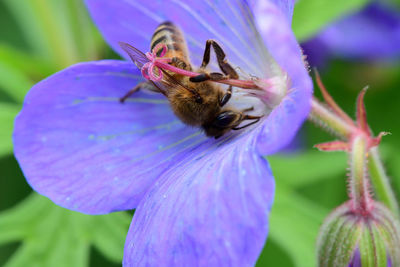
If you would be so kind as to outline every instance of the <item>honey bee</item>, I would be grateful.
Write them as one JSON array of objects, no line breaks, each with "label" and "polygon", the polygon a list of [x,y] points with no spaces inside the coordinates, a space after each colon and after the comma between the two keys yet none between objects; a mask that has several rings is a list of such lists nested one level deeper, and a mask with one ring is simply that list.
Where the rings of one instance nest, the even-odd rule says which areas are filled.
[{"label": "honey bee", "polygon": [[[261,116],[252,116],[245,113],[254,109],[250,108],[239,111],[225,106],[232,96],[232,85],[225,91],[218,85],[214,81],[226,79],[238,79],[239,77],[235,70],[228,62],[225,54],[223,50],[217,42],[213,40],[207,40],[201,66],[196,71],[200,75],[189,78],[189,77],[166,70],[162,70],[164,75],[160,82],[154,81],[141,82],[120,99],[122,103],[130,96],[141,88],[159,92],[166,96],[175,115],[184,123],[188,125],[202,128],[207,136],[211,137],[218,138],[231,130],[238,130],[249,126],[259,121]],[[160,43],[165,45],[168,49],[164,57],[173,59],[168,63],[183,70],[192,71],[192,66],[189,59],[189,54],[185,40],[181,31],[177,26],[172,23],[167,21],[159,25],[153,34],[150,46],[152,50]],[[120,45],[140,69],[148,60],[144,54],[134,47],[126,43],[120,42]],[[212,73],[207,72],[206,68],[210,60],[211,46],[214,50],[221,73],[214,72]],[[239,126],[244,120],[252,120],[244,126]]]}]

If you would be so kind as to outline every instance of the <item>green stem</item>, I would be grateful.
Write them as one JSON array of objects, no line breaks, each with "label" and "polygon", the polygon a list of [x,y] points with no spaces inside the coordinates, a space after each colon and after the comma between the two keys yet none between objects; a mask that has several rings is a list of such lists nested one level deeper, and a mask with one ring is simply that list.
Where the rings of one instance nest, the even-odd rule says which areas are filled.
[{"label": "green stem", "polygon": [[318,99],[313,98],[311,102],[312,107],[309,119],[314,122],[318,124],[323,128],[342,139],[346,139],[349,138],[353,130],[353,126],[352,126],[347,123],[341,118],[334,113],[324,105],[317,100]]},{"label": "green stem", "polygon": [[371,180],[375,190],[377,196],[396,216],[400,218],[400,209],[393,190],[390,184],[389,178],[386,174],[382,161],[379,154],[378,147],[373,147],[375,148],[370,149],[368,157],[368,164],[370,175]]},{"label": "green stem", "polygon": [[350,168],[350,182],[349,180],[350,188],[350,196],[353,201],[353,207],[356,212],[363,213],[368,213],[372,207],[371,202],[371,198],[369,193],[368,182],[366,174],[367,165],[366,158],[366,150],[367,152],[366,141],[363,136],[358,136],[352,139],[350,156],[351,161]]}]

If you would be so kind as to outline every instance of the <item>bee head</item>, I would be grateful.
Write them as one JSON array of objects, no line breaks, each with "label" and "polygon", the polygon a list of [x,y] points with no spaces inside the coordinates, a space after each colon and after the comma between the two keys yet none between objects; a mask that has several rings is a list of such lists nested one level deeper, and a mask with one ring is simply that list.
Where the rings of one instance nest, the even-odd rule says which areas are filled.
[{"label": "bee head", "polygon": [[216,115],[216,117],[209,123],[205,124],[202,126],[207,136],[211,136],[217,138],[218,138],[236,126],[242,121],[242,117],[243,117],[241,113],[231,110],[225,110]]},{"label": "bee head", "polygon": [[203,101],[202,97],[198,94],[196,94],[195,97],[195,102],[199,104],[202,104],[203,102]]}]

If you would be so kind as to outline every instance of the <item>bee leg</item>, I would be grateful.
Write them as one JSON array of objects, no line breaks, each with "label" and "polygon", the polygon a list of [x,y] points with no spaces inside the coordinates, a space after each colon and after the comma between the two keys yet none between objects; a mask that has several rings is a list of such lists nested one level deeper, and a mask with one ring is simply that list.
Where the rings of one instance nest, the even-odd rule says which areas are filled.
[{"label": "bee leg", "polygon": [[221,107],[225,105],[230,99],[232,94],[232,86],[229,86],[228,90],[226,92],[222,97],[220,100],[219,105]]},{"label": "bee leg", "polygon": [[141,87],[143,87],[143,84],[146,82],[142,82],[138,84],[130,90],[122,97],[118,100],[122,103],[124,103],[126,100],[128,98],[136,92],[140,90]]},{"label": "bee leg", "polygon": [[146,89],[150,91],[159,93],[160,91],[152,84],[148,82],[141,82],[138,84],[130,90],[122,97],[118,100],[122,103],[124,103],[126,100],[127,99],[136,92],[140,90],[141,89]]},{"label": "bee leg", "polygon": [[243,113],[246,112],[255,110],[254,109],[254,107],[252,107],[242,110]]},{"label": "bee leg", "polygon": [[220,73],[214,72],[212,73],[203,73],[197,76],[196,76],[189,78],[190,81],[196,83],[206,81],[208,80],[217,81],[229,79],[229,77]]},{"label": "bee leg", "polygon": [[210,58],[210,52],[211,42],[213,42],[213,40],[208,40],[207,39],[206,44],[203,57],[202,63],[200,67],[202,69],[207,68],[205,67],[209,64]]},{"label": "bee leg", "polygon": [[255,120],[245,125],[240,127],[235,127],[231,129],[233,130],[239,130],[247,127],[252,125],[256,123],[260,120],[262,116],[257,116],[245,115],[243,118],[243,120]]},{"label": "bee leg", "polygon": [[245,115],[242,120],[258,120],[264,116],[257,116],[249,115]]},{"label": "bee leg", "polygon": [[228,76],[228,79],[238,79],[239,77],[237,73],[233,67],[227,61],[225,53],[218,43],[214,40],[210,39],[206,41],[206,44],[202,62],[200,68],[204,70],[209,63],[210,59],[210,50],[211,46],[212,46],[215,52],[219,66],[221,70],[224,74]]},{"label": "bee leg", "polygon": [[210,75],[206,73],[204,73],[197,76],[191,77],[188,79],[192,82],[196,83],[205,81],[210,80]]},{"label": "bee leg", "polygon": [[240,77],[239,76],[235,70],[228,62],[226,58],[225,52],[223,50],[217,42],[213,40],[207,40],[206,46],[207,48],[207,44],[211,44],[214,50],[216,55],[217,61],[222,72],[226,75],[231,79],[237,79]]}]

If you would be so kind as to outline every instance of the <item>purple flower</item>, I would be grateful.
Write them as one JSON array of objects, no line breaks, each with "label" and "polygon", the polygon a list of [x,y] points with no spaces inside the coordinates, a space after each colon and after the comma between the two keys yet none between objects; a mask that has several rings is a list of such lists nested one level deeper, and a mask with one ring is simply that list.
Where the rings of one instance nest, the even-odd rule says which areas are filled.
[{"label": "purple flower", "polygon": [[269,212],[274,197],[274,181],[268,163],[262,156],[274,153],[290,141],[308,114],[312,87],[311,81],[303,65],[299,48],[290,29],[291,10],[283,7],[293,5],[293,1],[264,1],[264,7],[269,14],[261,29],[266,47],[262,43],[252,19],[252,14],[246,3],[241,1],[122,1],[86,0],[89,11],[106,40],[123,57],[128,59],[117,43],[121,41],[131,44],[143,51],[149,51],[150,38],[159,23],[170,20],[182,28],[188,43],[193,65],[199,66],[206,39],[215,39],[223,46],[230,62],[251,75],[285,81],[274,85],[273,91],[278,92],[271,107],[256,99],[252,102],[239,91],[234,91],[235,104],[253,105],[266,114],[260,122],[241,131],[231,132],[216,140],[205,136],[200,129],[185,126],[173,114],[164,96],[142,90],[136,93],[122,105],[118,99],[143,79],[138,69],[129,61],[108,60],[77,64],[50,77],[33,87],[27,96],[23,109],[16,120],[14,135],[15,154],[28,181],[35,190],[66,208],[90,214],[102,214],[114,211],[136,209],[125,245],[124,266],[164,265],[168,266],[217,265],[249,266],[255,263],[267,237]]},{"label": "purple flower", "polygon": [[302,45],[311,62],[312,65],[319,65],[329,57],[333,56],[351,59],[376,60],[386,60],[400,57],[400,11],[394,7],[377,1],[374,1],[362,10],[354,14],[349,15],[331,24],[314,38],[306,42]]}]

